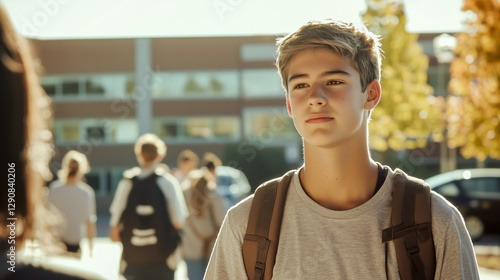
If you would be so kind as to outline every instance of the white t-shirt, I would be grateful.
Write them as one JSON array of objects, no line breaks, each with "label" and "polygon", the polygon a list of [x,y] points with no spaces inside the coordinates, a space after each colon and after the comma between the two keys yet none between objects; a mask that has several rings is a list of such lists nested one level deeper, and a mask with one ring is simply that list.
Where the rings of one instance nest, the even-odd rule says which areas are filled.
[{"label": "white t-shirt", "polygon": [[87,221],[95,222],[96,220],[95,194],[93,189],[87,184],[80,181],[74,184],[64,184],[58,180],[50,184],[48,199],[60,212],[64,220],[60,233],[61,239],[66,243],[73,245],[78,245],[83,237],[85,232],[84,229]]},{"label": "white t-shirt", "polygon": [[[385,260],[385,248],[381,235],[383,229],[390,227],[393,171],[389,169],[387,178],[379,191],[367,202],[350,210],[338,211],[325,208],[313,201],[303,190],[297,172],[292,179],[285,205],[275,266],[273,272],[273,279],[386,279]],[[436,279],[479,279],[477,264],[472,244],[461,215],[456,208],[439,195],[432,191],[431,199],[432,207],[432,229],[436,252]],[[246,230],[253,195],[229,210],[225,218],[204,279],[247,279],[242,256],[242,245]],[[389,242],[388,261],[388,279],[399,279],[397,259],[393,242]]]}]

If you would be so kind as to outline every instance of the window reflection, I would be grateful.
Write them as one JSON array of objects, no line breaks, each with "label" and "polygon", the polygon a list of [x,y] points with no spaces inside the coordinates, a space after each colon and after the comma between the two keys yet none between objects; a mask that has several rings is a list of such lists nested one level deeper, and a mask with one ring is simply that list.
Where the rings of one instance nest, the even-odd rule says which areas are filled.
[{"label": "window reflection", "polygon": [[282,107],[273,107],[269,108],[246,108],[244,112],[245,130],[245,137],[264,137],[270,141],[288,139],[294,139],[298,137],[298,135],[294,127],[293,122],[287,113],[286,108]]},{"label": "window reflection", "polygon": [[54,120],[54,140],[56,144],[71,144],[89,142],[93,144],[116,143],[133,143],[138,136],[138,127],[136,119],[74,119],[66,120]]},{"label": "window reflection", "polygon": [[226,70],[224,71],[201,71],[179,72],[164,72],[156,73],[155,83],[153,86],[153,96],[160,98],[203,98],[220,97],[225,98],[238,96],[238,72],[235,70]]},{"label": "window reflection", "polygon": [[280,83],[280,79],[275,69],[247,69],[242,71],[242,82],[244,95],[251,98],[256,97],[262,98],[263,97],[273,97],[285,95]]},{"label": "window reflection", "polygon": [[240,125],[239,118],[234,116],[235,117],[173,117],[154,119],[154,133],[166,140],[177,141],[200,141],[198,140],[209,141],[226,140],[233,141],[239,139],[239,135]]}]

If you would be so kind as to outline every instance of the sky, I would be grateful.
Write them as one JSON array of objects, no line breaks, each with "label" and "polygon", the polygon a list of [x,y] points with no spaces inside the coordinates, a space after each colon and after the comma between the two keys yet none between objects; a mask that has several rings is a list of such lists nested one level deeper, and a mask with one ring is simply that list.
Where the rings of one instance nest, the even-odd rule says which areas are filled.
[{"label": "sky", "polygon": [[[331,18],[361,23],[361,14],[366,8],[365,0],[193,0],[186,1],[178,0],[0,0],[7,10],[18,32],[27,37],[39,39],[125,38],[220,36],[244,36],[278,34],[288,33],[310,20],[319,20]],[[462,28],[461,22],[466,15],[460,10],[464,0],[404,0],[407,17],[407,31],[418,33],[447,33],[459,32]]]}]

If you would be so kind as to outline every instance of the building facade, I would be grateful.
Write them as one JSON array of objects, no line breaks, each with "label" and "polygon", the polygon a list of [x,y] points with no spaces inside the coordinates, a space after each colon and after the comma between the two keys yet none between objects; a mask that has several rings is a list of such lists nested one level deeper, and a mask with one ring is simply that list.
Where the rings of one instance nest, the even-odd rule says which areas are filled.
[{"label": "building facade", "polygon": [[[146,65],[139,70],[137,60],[142,54],[135,39],[41,40],[31,40],[43,65],[42,85],[52,99],[55,120],[53,128],[56,153],[50,168],[55,173],[59,168],[62,157],[69,149],[76,149],[88,156],[92,169],[86,180],[95,189],[98,202],[98,212],[105,213],[124,170],[137,165],[133,149],[134,142],[143,132],[152,132],[158,135],[167,143],[168,149],[165,163],[171,168],[175,167],[178,153],[184,149],[191,149],[201,157],[204,152],[213,152],[221,157],[224,163],[241,169],[246,173],[253,187],[285,170],[302,164],[301,141],[285,109],[285,94],[274,64],[275,36],[250,36],[246,37],[168,38],[138,39],[147,40]],[[430,142],[428,148],[394,153],[388,162],[407,170],[408,163],[420,170],[420,177],[438,174],[440,146]],[[428,73],[428,83],[435,88],[434,95],[446,95],[446,85],[449,80],[448,66],[437,64],[432,47],[432,40],[437,34],[425,34],[419,38],[425,53],[431,57]],[[474,166],[476,162],[458,157],[458,167]]]}]

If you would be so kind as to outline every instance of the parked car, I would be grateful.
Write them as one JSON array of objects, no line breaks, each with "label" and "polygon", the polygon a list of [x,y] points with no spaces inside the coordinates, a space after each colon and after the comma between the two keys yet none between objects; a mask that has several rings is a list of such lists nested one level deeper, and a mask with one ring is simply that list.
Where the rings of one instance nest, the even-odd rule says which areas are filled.
[{"label": "parked car", "polygon": [[466,226],[468,230],[472,240],[476,240],[483,236],[484,232],[500,233],[500,169],[494,168],[485,168],[483,169],[464,169],[448,172],[431,177],[425,180],[430,185],[431,189],[442,195],[458,208],[464,218]]}]

